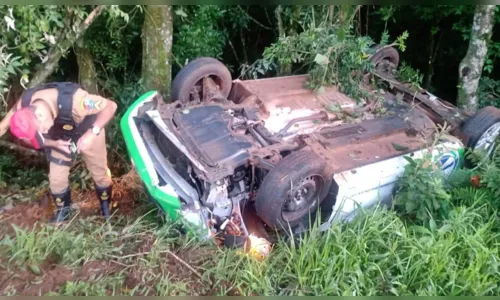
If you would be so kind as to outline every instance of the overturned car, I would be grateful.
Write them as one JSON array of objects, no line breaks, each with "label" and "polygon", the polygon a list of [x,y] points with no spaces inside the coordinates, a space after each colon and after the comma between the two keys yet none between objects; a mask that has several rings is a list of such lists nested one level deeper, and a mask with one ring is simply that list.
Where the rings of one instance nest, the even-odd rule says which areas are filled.
[{"label": "overturned car", "polygon": [[[384,100],[375,103],[383,108],[383,113],[375,113],[373,103],[359,104],[332,86],[319,95],[305,88],[306,75],[240,81],[232,79],[230,73],[222,63],[212,58],[202,58],[192,61],[181,70],[172,83],[172,102],[167,103],[155,90],[144,94],[128,110],[121,121],[121,128],[133,163],[151,198],[173,219],[180,217],[202,230],[204,236],[222,235],[229,241],[252,234],[269,237],[275,232],[301,233],[318,217],[324,230],[335,220],[347,220],[355,215],[358,208],[391,201],[397,179],[402,174],[407,163],[403,156],[418,158],[430,153],[446,175],[464,163],[464,148],[481,149],[490,154],[500,133],[500,110],[488,107],[471,116],[426,91],[414,91],[392,77],[386,67],[397,68],[399,58],[395,49],[387,48],[375,55],[373,63],[379,78],[391,81],[390,87],[381,94]],[[438,136],[436,127],[447,123],[451,134]],[[367,92],[376,93],[366,84]]]}]

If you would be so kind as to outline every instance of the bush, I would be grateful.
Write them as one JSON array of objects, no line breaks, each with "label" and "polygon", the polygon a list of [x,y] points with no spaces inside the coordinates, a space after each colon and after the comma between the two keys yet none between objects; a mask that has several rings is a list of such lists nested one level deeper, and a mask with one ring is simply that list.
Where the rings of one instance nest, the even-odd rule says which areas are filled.
[{"label": "bush", "polygon": [[416,219],[420,222],[427,223],[437,218],[445,218],[449,212],[450,200],[450,194],[446,191],[442,174],[439,168],[435,168],[434,164],[430,163],[431,159],[413,159],[409,157],[405,157],[409,163],[404,172],[400,180],[397,195],[395,201],[396,207],[401,209],[405,215],[412,219]]}]

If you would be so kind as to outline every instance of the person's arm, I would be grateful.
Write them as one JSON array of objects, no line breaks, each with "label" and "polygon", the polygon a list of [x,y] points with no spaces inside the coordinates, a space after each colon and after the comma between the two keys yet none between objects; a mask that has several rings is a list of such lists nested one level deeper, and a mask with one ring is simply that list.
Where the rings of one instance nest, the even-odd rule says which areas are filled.
[{"label": "person's arm", "polygon": [[[96,119],[92,125],[102,130],[109,122],[115,114],[117,108],[117,104],[115,102],[105,98],[98,95],[89,94],[85,93],[80,99],[78,104],[78,116],[85,117],[91,115],[96,115]],[[92,131],[91,127],[79,140],[77,143],[78,152],[82,152],[93,143],[93,141],[96,136]]]},{"label": "person's arm", "polygon": [[117,108],[117,104],[113,101],[105,98],[98,95],[93,94],[89,94],[85,92],[80,99],[79,103],[75,103],[79,108],[77,112],[81,117],[85,117],[91,115],[97,115],[96,119],[93,125],[98,127],[102,129],[106,126],[113,117],[115,113]]},{"label": "person's arm", "polygon": [[71,153],[70,145],[70,141],[58,140],[44,139],[42,147],[44,148],[48,148],[57,149],[66,153],[69,154]]},{"label": "person's arm", "polygon": [[97,115],[96,119],[92,126],[95,126],[101,128],[101,129],[105,127],[114,116],[117,109],[117,105],[115,102],[97,95],[89,95],[89,97],[91,97],[96,100],[100,102],[103,107],[97,114]]}]

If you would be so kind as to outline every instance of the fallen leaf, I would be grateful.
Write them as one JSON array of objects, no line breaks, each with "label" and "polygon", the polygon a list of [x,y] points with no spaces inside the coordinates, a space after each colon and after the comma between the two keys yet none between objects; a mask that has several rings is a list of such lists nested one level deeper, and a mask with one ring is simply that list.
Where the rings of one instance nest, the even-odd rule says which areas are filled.
[{"label": "fallen leaf", "polygon": [[405,151],[409,150],[409,148],[405,146],[400,145],[395,143],[392,143],[393,146],[395,150],[400,151]]},{"label": "fallen leaf", "polygon": [[332,112],[339,112],[341,111],[341,107],[338,105],[329,105],[325,108],[328,108],[326,109]]},{"label": "fallen leaf", "polygon": [[28,266],[30,270],[33,274],[34,274],[38,276],[42,274],[41,270],[40,269],[37,265],[30,265]]}]

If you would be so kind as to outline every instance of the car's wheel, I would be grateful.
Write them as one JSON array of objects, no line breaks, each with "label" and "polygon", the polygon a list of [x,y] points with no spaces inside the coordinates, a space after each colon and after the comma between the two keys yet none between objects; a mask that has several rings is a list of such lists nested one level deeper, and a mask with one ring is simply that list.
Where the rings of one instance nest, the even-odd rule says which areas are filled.
[{"label": "car's wheel", "polygon": [[399,65],[399,53],[395,48],[391,47],[384,48],[378,44],[375,48],[377,52],[370,58],[370,62],[374,69],[378,72],[389,75],[394,75]]},{"label": "car's wheel", "polygon": [[292,153],[281,160],[265,177],[257,193],[255,205],[257,214],[267,225],[273,229],[283,230],[287,231],[299,226],[309,228],[309,220],[314,221],[315,213],[328,192],[332,179],[327,163],[315,153],[308,151],[300,151]]},{"label": "car's wheel", "polygon": [[172,100],[175,101],[179,100],[183,105],[187,105],[190,101],[203,99],[203,78],[210,77],[217,86],[220,92],[224,98],[227,98],[230,92],[232,84],[232,79],[231,74],[225,65],[216,59],[208,57],[204,57],[193,60],[181,69],[172,82],[171,95]]},{"label": "car's wheel", "polygon": [[[480,110],[467,120],[466,120],[462,126],[462,132],[468,139],[467,147],[475,151],[481,151],[490,157],[495,148],[496,142],[500,135],[500,111],[497,107],[489,106]],[[467,159],[465,161],[466,166],[471,166],[474,164]]]}]

